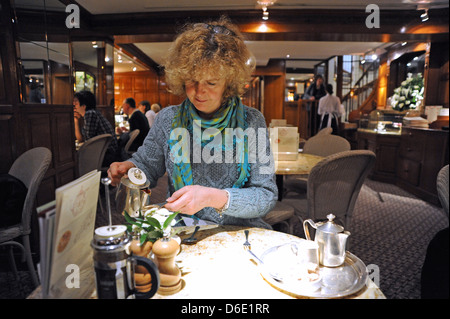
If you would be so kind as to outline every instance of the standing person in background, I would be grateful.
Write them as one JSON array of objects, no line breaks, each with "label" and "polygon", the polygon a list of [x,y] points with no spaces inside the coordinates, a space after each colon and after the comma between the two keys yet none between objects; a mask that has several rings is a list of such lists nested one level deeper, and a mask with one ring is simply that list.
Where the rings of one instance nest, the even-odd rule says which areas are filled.
[{"label": "standing person in background", "polygon": [[326,95],[326,91],[324,85],[324,78],[319,74],[315,76],[313,83],[306,89],[304,94],[303,99],[312,101],[306,105],[306,109],[308,113],[308,126],[311,130],[313,136],[316,132],[313,131],[318,128],[317,127],[319,120],[319,118],[315,112],[311,113],[311,104],[315,102],[317,103],[322,97]]},{"label": "standing person in background", "polygon": [[[148,121],[144,114],[136,107],[136,103],[134,99],[130,97],[124,100],[122,107],[124,114],[128,115],[128,120],[130,128],[130,132],[136,129],[140,130],[139,134],[134,141],[130,147],[129,151],[133,152],[137,150],[142,144],[150,129]],[[120,128],[119,126],[118,131],[119,135],[127,132],[126,128]]]},{"label": "standing person in background", "polygon": [[316,75],[312,84],[306,90],[303,98],[312,101],[319,101],[322,97],[326,95],[327,92],[326,92],[324,84],[324,80],[322,76],[320,75]]},{"label": "standing person in background", "polygon": [[74,106],[74,114],[75,134],[76,138],[80,143],[94,137],[103,134],[112,134],[112,140],[104,156],[103,166],[108,166],[113,162],[120,160],[118,143],[112,124],[96,109],[96,100],[94,94],[89,91],[82,91],[74,94],[73,104]]},{"label": "standing person in background", "polygon": [[323,97],[319,100],[318,113],[321,117],[321,123],[320,121],[319,131],[324,128],[331,127],[333,130],[332,134],[338,135],[338,119],[341,115],[341,103],[339,97],[333,95],[333,87],[330,83],[327,86],[327,95]]}]

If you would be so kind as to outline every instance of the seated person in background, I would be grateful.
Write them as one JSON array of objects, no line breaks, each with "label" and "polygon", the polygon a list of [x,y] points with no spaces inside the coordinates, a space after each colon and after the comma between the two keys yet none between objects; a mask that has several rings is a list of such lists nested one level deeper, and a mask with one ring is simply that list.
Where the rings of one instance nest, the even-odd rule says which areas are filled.
[{"label": "seated person in background", "polygon": [[321,121],[320,123],[319,130],[330,126],[333,130],[332,134],[338,135],[338,119],[341,115],[341,103],[339,97],[333,95],[333,88],[331,84],[326,85],[327,95],[323,97],[319,100],[318,113],[321,117]]},{"label": "seated person in background", "polygon": [[148,116],[146,115],[148,117],[150,126],[151,128],[153,124],[156,116],[158,112],[159,112],[161,108],[159,104],[157,103],[155,103],[151,105],[151,109]]},{"label": "seated person in background", "polygon": [[150,101],[144,100],[140,102],[137,107],[146,117],[148,119],[150,128],[151,128],[151,113],[153,113],[151,109],[151,106],[149,102]]},{"label": "seated person in background", "polygon": [[104,160],[102,166],[108,166],[115,161],[120,160],[118,143],[112,124],[96,109],[96,100],[94,94],[88,91],[82,91],[74,94],[73,104],[74,106],[74,113],[75,135],[77,140],[81,142],[102,134],[112,134],[112,140],[105,154]]},{"label": "seated person in background", "polygon": [[[130,132],[136,129],[140,130],[139,134],[134,141],[130,147],[129,151],[133,152],[137,150],[142,144],[150,129],[148,121],[144,114],[138,109],[136,108],[136,104],[134,98],[127,98],[123,103],[122,107],[124,114],[128,115],[128,120],[130,128]],[[120,128],[117,129],[119,134],[126,133],[127,129],[118,127]]]}]

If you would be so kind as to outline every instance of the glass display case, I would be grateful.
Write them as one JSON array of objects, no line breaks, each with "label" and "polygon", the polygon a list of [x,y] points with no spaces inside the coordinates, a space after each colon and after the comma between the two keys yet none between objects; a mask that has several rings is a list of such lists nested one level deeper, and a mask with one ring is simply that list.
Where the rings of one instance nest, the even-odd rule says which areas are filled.
[{"label": "glass display case", "polygon": [[392,110],[375,110],[368,114],[362,115],[360,119],[359,126],[360,129],[369,132],[387,134],[401,134],[402,122],[405,113]]}]

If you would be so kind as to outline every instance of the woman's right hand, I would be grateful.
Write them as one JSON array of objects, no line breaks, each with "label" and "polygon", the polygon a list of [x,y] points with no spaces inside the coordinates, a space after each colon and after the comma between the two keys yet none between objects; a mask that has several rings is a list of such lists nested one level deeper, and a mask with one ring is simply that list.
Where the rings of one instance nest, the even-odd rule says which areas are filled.
[{"label": "woman's right hand", "polygon": [[135,167],[135,166],[132,162],[128,161],[123,161],[125,162],[113,162],[110,166],[108,170],[108,176],[111,180],[111,186],[115,186],[119,184],[122,177],[123,176],[127,173],[130,168]]}]

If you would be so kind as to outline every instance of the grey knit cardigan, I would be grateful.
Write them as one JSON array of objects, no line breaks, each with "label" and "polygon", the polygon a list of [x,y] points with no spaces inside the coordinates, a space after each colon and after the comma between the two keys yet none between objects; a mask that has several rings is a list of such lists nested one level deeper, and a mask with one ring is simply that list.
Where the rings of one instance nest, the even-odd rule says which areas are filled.
[{"label": "grey knit cardigan", "polygon": [[[225,151],[222,151],[222,163],[214,162],[208,163],[203,160],[193,162],[193,151],[192,134],[189,134],[190,140],[190,154],[194,184],[228,190],[230,194],[229,208],[223,213],[223,218],[220,218],[216,211],[211,207],[207,207],[194,214],[199,218],[219,224],[230,225],[237,225],[272,229],[271,227],[261,219],[275,206],[278,195],[278,190],[275,182],[274,165],[265,120],[262,114],[258,110],[244,106],[246,110],[248,127],[254,129],[246,132],[255,132],[257,138],[249,138],[249,150],[254,151],[254,156],[250,160],[250,173],[243,188],[232,188],[239,175],[236,161],[225,160]],[[157,180],[167,172],[168,176],[168,197],[175,191],[172,180],[172,175],[174,164],[171,158],[168,142],[171,131],[171,126],[173,118],[181,105],[165,107],[158,114],[153,125],[142,146],[135,152],[130,160],[139,168],[143,170],[150,182],[150,188],[156,187]]]}]

